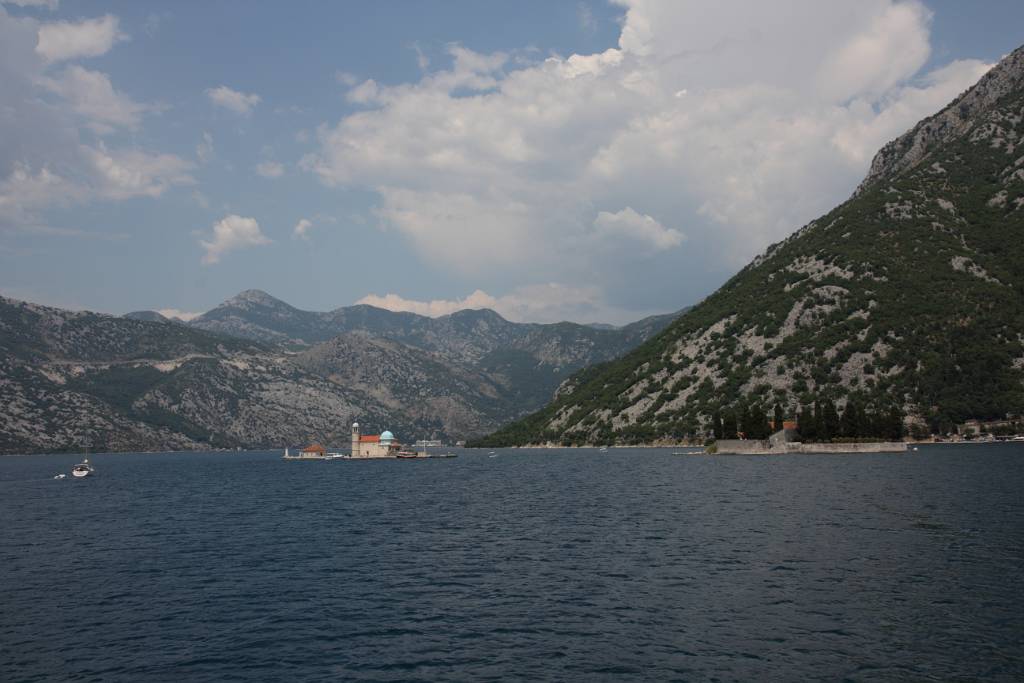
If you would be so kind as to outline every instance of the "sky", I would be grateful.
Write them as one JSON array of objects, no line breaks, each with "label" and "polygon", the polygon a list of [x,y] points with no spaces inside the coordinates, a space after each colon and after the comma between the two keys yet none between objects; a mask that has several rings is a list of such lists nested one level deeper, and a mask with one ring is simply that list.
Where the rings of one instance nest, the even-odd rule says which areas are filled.
[{"label": "sky", "polygon": [[622,323],[697,303],[764,249],[849,197],[879,147],[950,101],[1024,40],[1024,3],[1014,1],[810,0],[421,1],[259,3],[236,0],[172,3],[71,0],[0,0],[0,294],[37,303],[115,313],[152,308],[187,318],[253,287],[307,310],[328,310],[358,302],[438,316],[463,308],[493,308],[510,320]]}]

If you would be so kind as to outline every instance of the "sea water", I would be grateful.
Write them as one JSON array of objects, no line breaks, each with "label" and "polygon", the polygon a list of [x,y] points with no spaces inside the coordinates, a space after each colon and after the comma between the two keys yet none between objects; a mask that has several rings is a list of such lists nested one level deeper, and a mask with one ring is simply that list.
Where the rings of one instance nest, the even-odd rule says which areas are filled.
[{"label": "sea water", "polygon": [[657,449],[460,451],[455,459],[285,462],[278,453],[93,454],[94,478],[58,480],[81,456],[0,457],[0,680],[191,681],[216,680],[880,680],[1024,680],[1024,445],[936,445],[893,455],[683,456]]}]

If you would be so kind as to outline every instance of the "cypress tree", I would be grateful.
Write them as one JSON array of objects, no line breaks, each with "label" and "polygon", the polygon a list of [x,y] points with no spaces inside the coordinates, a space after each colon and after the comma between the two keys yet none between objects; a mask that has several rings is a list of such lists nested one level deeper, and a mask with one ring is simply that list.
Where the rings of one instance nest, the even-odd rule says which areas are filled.
[{"label": "cypress tree", "polygon": [[894,403],[889,410],[887,422],[887,438],[895,441],[902,439],[905,433],[903,419],[903,413],[899,406]]},{"label": "cypress tree", "polygon": [[833,440],[839,433],[839,416],[835,406],[834,402],[830,400],[826,400],[823,409],[822,417],[823,429],[823,440]]},{"label": "cypress tree", "polygon": [[860,436],[860,418],[857,404],[852,400],[848,400],[846,405],[841,415],[839,425],[839,432],[843,437],[854,438]]},{"label": "cypress tree", "polygon": [[807,441],[812,441],[816,439],[817,433],[815,420],[812,406],[803,406],[798,416],[798,430],[802,437]]},{"label": "cypress tree", "polygon": [[737,420],[734,411],[730,411],[725,414],[723,421],[723,438],[728,439],[737,439]]},{"label": "cypress tree", "polygon": [[774,409],[774,416],[772,428],[773,431],[777,431],[783,429],[784,424],[784,415],[782,407],[779,403],[776,403]]}]

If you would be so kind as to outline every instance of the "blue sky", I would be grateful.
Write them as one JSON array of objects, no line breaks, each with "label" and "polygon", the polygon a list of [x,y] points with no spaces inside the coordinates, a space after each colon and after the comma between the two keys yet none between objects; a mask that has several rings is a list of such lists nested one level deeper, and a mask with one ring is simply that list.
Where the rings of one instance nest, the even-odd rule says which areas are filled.
[{"label": "blue sky", "polygon": [[325,310],[361,301],[433,315],[487,305],[516,320],[625,321],[694,304],[760,251],[849,196],[879,146],[945,104],[1022,41],[1024,6],[1018,2],[724,2],[631,0],[620,2],[153,3],[19,0],[0,4],[0,293],[37,302],[116,313],[139,309],[205,310],[246,288],[261,288],[303,309]]}]

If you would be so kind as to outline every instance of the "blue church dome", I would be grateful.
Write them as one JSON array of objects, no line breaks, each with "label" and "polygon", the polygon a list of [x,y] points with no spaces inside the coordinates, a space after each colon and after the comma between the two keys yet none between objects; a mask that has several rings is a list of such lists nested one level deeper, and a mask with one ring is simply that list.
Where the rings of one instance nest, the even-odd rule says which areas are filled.
[{"label": "blue church dome", "polygon": [[380,441],[393,441],[395,438],[391,432],[386,430],[380,436]]}]

